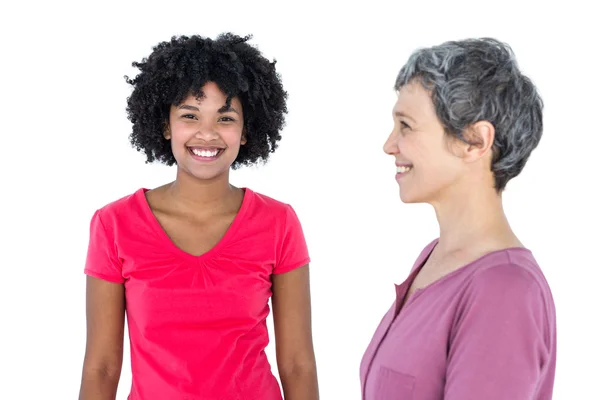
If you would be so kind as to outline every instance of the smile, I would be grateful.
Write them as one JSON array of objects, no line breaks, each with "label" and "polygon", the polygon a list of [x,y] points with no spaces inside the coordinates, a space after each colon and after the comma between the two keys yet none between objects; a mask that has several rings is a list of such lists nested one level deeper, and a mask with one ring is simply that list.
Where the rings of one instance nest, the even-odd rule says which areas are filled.
[{"label": "smile", "polygon": [[194,158],[204,161],[211,161],[216,159],[223,153],[225,149],[219,148],[211,148],[193,147],[187,148]]},{"label": "smile", "polygon": [[412,170],[413,166],[414,165],[408,164],[404,164],[398,165],[397,163],[396,168],[397,176],[402,176],[405,174],[406,174]]}]

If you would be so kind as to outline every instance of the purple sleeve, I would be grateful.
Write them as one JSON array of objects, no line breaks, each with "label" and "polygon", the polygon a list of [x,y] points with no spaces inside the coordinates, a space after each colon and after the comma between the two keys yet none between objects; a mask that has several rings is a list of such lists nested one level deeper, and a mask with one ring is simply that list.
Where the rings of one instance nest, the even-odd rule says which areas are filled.
[{"label": "purple sleeve", "polygon": [[474,276],[470,286],[460,304],[459,311],[451,332],[444,400],[523,400],[535,398],[539,378],[547,367],[550,354],[548,320],[542,288],[531,274],[521,267],[513,265],[501,265],[481,270]]}]

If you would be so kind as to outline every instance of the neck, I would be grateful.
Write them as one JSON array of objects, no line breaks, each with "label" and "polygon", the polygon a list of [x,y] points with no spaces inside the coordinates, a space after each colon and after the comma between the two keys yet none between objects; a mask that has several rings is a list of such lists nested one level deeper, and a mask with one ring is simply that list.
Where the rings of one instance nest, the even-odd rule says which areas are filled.
[{"label": "neck", "polygon": [[197,209],[208,209],[217,210],[229,203],[227,200],[232,198],[235,193],[238,189],[230,184],[228,173],[210,180],[200,180],[183,171],[178,168],[177,173],[176,180],[167,186],[166,193],[182,206]]},{"label": "neck", "polygon": [[[510,226],[504,212],[501,195],[493,188],[479,184],[474,184],[448,195],[442,200],[431,203],[435,210],[440,230],[440,235],[438,246],[441,252],[451,252],[459,249],[470,248],[491,248],[522,247]],[[478,190],[474,188],[482,188]]]}]

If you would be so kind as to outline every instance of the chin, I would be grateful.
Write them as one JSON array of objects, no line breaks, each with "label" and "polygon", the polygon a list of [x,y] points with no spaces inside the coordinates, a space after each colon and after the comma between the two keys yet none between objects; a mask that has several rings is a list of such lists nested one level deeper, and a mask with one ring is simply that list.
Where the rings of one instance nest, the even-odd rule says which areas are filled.
[{"label": "chin", "polygon": [[187,175],[195,179],[203,181],[209,181],[216,180],[228,174],[229,170],[227,167],[227,169],[201,168],[185,168],[184,170]]},{"label": "chin", "polygon": [[400,189],[400,193],[399,193],[401,201],[406,204],[410,204],[425,203],[428,201],[425,197],[413,192],[412,193],[409,191]]},{"label": "chin", "polygon": [[400,193],[400,200],[404,203],[406,204],[415,203],[414,199],[410,195],[405,192],[401,190]]},{"label": "chin", "polygon": [[401,201],[405,204],[412,204],[421,203],[421,201],[414,200],[414,199],[401,196],[400,197]]}]

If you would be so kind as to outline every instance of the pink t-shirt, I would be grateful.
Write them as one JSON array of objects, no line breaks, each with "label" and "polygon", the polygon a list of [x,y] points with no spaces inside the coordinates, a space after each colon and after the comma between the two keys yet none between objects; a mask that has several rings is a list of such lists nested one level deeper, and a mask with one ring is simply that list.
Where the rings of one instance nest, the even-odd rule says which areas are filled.
[{"label": "pink t-shirt", "polygon": [[363,357],[360,371],[363,400],[548,400],[552,398],[556,359],[556,332],[555,309],[550,289],[531,252],[525,249],[514,248],[493,252],[449,274],[425,288],[414,293],[399,311],[400,306],[414,278],[437,243],[437,239],[426,247],[417,260],[408,279],[396,288],[396,302],[385,315]]},{"label": "pink t-shirt", "polygon": [[98,210],[92,219],[85,274],[124,285],[126,292],[126,310],[130,338],[132,383],[129,400],[164,400],[168,399],[207,400],[282,400],[281,392],[264,351],[269,341],[266,320],[270,310],[268,304],[271,293],[271,275],[289,271],[309,263],[309,257],[300,222],[291,206],[246,189],[241,208],[222,240],[208,252],[197,257],[180,250],[167,236],[151,211],[145,196],[146,189],[141,189]]}]

